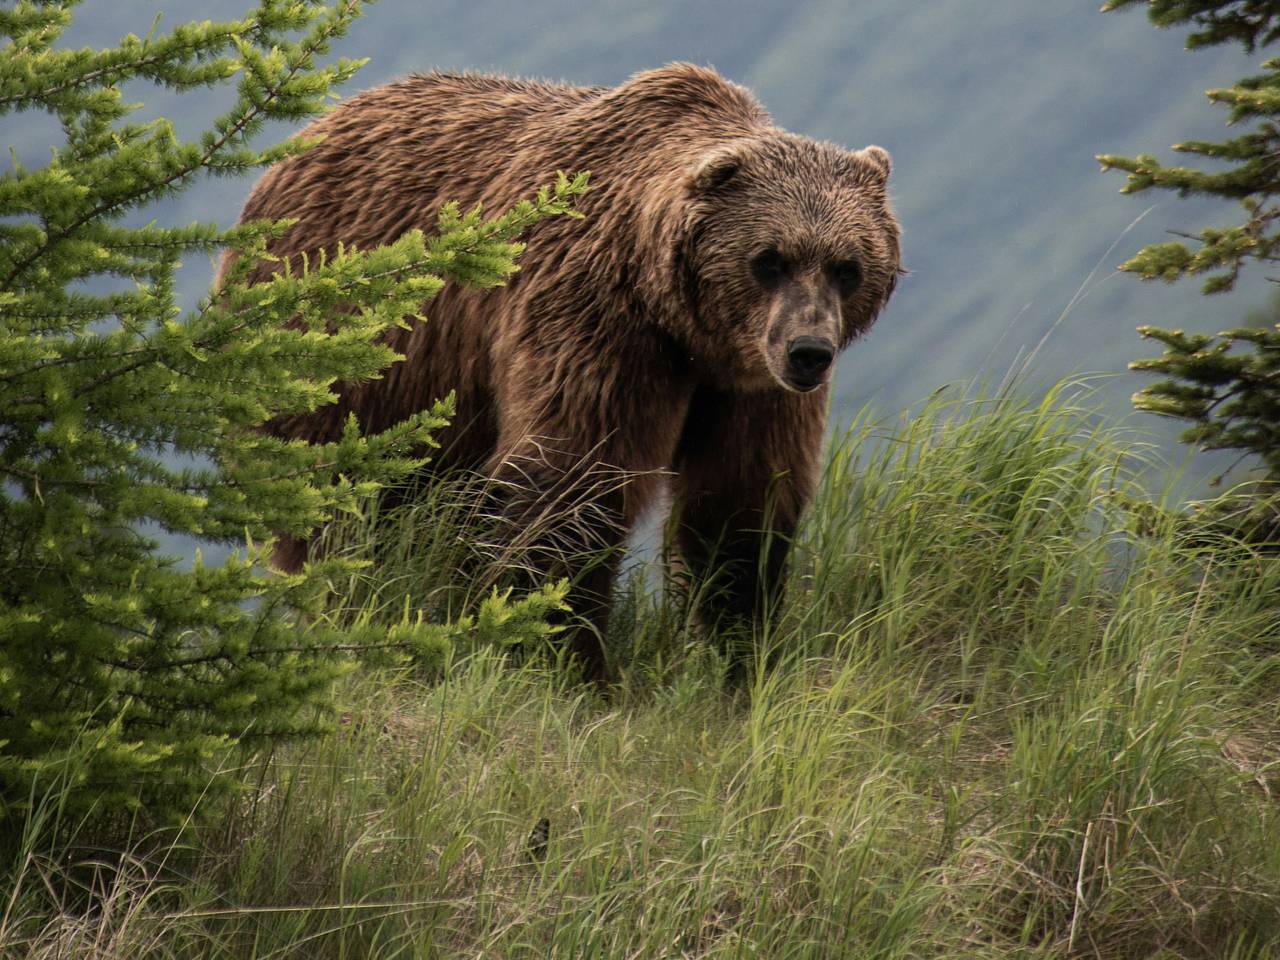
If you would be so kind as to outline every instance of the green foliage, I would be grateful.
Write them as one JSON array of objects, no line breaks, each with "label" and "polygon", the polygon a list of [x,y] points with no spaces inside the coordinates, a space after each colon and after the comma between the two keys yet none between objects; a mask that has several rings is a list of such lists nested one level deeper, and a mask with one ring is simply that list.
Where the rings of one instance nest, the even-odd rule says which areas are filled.
[{"label": "green foliage", "polygon": [[1188,38],[1187,45],[1191,49],[1228,42],[1240,42],[1250,54],[1259,46],[1265,46],[1280,37],[1280,11],[1271,0],[1107,0],[1101,9],[1106,12],[1145,3],[1150,20],[1160,28],[1191,23],[1197,28]]},{"label": "green foliage", "polygon": [[559,633],[563,628],[548,622],[549,618],[569,610],[566,600],[569,590],[568,580],[562,580],[512,601],[512,588],[501,590],[495,587],[479,604],[475,614],[459,616],[447,622],[434,622],[425,615],[425,605],[414,609],[406,597],[400,617],[386,622],[386,607],[379,607],[377,617],[366,607],[351,620],[328,616],[328,628],[351,637],[350,651],[358,655],[364,663],[379,667],[413,665],[420,669],[425,666],[440,669],[460,639],[479,647],[519,647],[526,644],[537,645]]},{"label": "green foliage", "polygon": [[[1280,148],[1280,58],[1262,61],[1262,73],[1206,94],[1212,102],[1228,107],[1230,124],[1250,124],[1248,132],[1220,142],[1191,141],[1175,145],[1174,150],[1215,161],[1217,170],[1164,165],[1154,157],[1098,156],[1104,169],[1117,168],[1129,173],[1125,194],[1155,188],[1238,200],[1247,218],[1235,227],[1203,229],[1192,243],[1172,242],[1149,245],[1120,267],[1146,280],[1175,281],[1187,276],[1206,275],[1202,289],[1207,295],[1231,290],[1248,260],[1270,265],[1280,261],[1280,170],[1274,162]],[[1280,329],[1270,317],[1266,324],[1222,331],[1216,337],[1146,326],[1139,327],[1140,334],[1165,346],[1162,357],[1131,362],[1130,368],[1167,377],[1134,395],[1137,408],[1192,423],[1181,438],[1204,449],[1225,449],[1261,459],[1269,481],[1280,480]],[[1189,25],[1195,27],[1186,44],[1190,47],[1239,42],[1249,53],[1280,40],[1280,3],[1269,0],[1147,0],[1148,17],[1158,26]],[[1234,518],[1245,535],[1268,538],[1279,532],[1269,484],[1249,490],[1243,510],[1239,499],[1208,508],[1217,519]],[[1129,7],[1140,0],[1109,0],[1103,11]]]},{"label": "green foliage", "polygon": [[[1214,499],[1193,504],[1195,521],[1185,525],[1187,534],[1195,538],[1205,522],[1256,542],[1276,540],[1280,535],[1280,503],[1275,482],[1280,475],[1280,327],[1274,322],[1280,308],[1278,297],[1269,310],[1256,310],[1247,318],[1253,325],[1210,336],[1144,326],[1138,332],[1165,345],[1164,356],[1130,363],[1132,369],[1161,374],[1167,377],[1133,395],[1137,407],[1160,415],[1193,421],[1181,439],[1203,449],[1237,451],[1242,457],[1257,456],[1266,472],[1263,478],[1238,485]],[[1224,478],[1219,475],[1212,482],[1217,486]]]},{"label": "green foliage", "polygon": [[[1259,454],[1271,477],[1280,477],[1280,398],[1280,344],[1275,343],[1276,324],[1228,329],[1215,337],[1143,326],[1139,332],[1166,345],[1163,357],[1133,362],[1133,369],[1162,374],[1170,378],[1154,384],[1134,397],[1138,407],[1155,413],[1195,420],[1195,424],[1182,435],[1185,441],[1209,449],[1248,450]],[[1249,319],[1264,319],[1261,310]]]},{"label": "green foliage", "polygon": [[[142,809],[152,816],[186,809],[233,745],[313,732],[323,725],[322,696],[354,648],[380,641],[438,666],[450,636],[470,630],[503,636],[502,617],[521,636],[564,595],[553,590],[512,605],[499,596],[472,621],[433,627],[407,609],[375,637],[316,619],[304,626],[295,613],[317,614],[331,578],[348,575],[350,563],[330,560],[298,576],[268,576],[263,568],[273,533],[306,534],[325,521],[357,510],[368,494],[416,469],[451,409],[447,399],[377,436],[364,436],[353,421],[336,442],[312,446],[270,437],[257,429],[270,419],[331,403],[333,382],[375,379],[398,356],[379,341],[383,333],[411,322],[448,278],[481,287],[499,284],[516,270],[520,232],[543,217],[567,213],[586,180],[565,178],[496,220],[446,206],[434,238],[415,230],[380,250],[343,250],[250,288],[240,281],[286,224],[137,226],[125,219],[204,175],[240,175],[307,149],[298,138],[261,150],[250,143],[264,123],[312,117],[359,64],[322,58],[360,12],[357,0],[264,0],[242,21],[184,25],[100,51],[56,48],[74,3],[20,2],[0,14],[0,115],[40,110],[57,118],[64,136],[43,168],[14,166],[0,178],[0,833],[7,834],[47,795],[57,795],[63,816]],[[193,141],[181,140],[168,120],[132,123],[119,85],[142,79],[183,91],[234,82],[236,102]],[[229,246],[241,255],[223,286],[185,314],[176,304],[174,277],[183,257],[214,255]],[[244,548],[220,566],[185,565],[156,551],[155,529]]]}]

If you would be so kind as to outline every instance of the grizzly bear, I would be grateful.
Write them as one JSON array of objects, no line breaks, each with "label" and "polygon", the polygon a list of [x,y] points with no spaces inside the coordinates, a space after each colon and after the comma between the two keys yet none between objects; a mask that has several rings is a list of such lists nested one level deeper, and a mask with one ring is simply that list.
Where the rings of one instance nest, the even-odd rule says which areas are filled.
[{"label": "grizzly bear", "polygon": [[[454,391],[457,413],[434,466],[483,469],[507,495],[502,511],[517,521],[534,501],[573,504],[557,537],[562,558],[596,555],[596,562],[564,561],[576,579],[571,604],[581,623],[567,642],[588,678],[609,675],[602,640],[620,543],[667,486],[673,496],[672,530],[681,568],[693,579],[714,576],[719,589],[700,591],[703,621],[759,617],[777,588],[791,535],[815,487],[824,441],[828,386],[836,354],[869,328],[889,299],[900,271],[899,227],[886,195],[891,159],[879,146],[852,151],[783,131],[747,91],[706,68],[675,64],[636,75],[616,88],[574,86],[479,75],[418,74],[356,96],[303,131],[321,143],[271,168],[254,187],[241,219],[294,218],[297,222],[270,249],[278,257],[387,243],[414,227],[430,232],[446,200],[498,214],[562,171],[590,171],[592,188],[579,205],[585,221],[553,217],[530,230],[521,270],[501,289],[480,292],[449,286],[429,305],[430,321],[397,331],[389,342],[405,357],[377,381],[335,387],[336,404],[270,425],[275,432],[316,442],[334,440],[351,411],[367,431],[378,431]],[[274,562],[287,569],[299,567],[307,545],[285,541]],[[279,268],[264,261],[253,269],[256,280]],[[625,479],[600,483],[601,470]]]}]

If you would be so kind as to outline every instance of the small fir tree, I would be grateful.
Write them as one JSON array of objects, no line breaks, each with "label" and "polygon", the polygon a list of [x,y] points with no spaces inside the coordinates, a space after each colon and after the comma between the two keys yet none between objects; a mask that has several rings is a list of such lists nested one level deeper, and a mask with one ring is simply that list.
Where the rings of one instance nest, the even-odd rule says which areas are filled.
[{"label": "small fir tree", "polygon": [[[565,178],[496,220],[446,207],[435,238],[413,231],[386,248],[340,253],[251,288],[241,281],[284,224],[127,226],[123,218],[209,174],[241,175],[306,149],[298,139],[262,150],[250,144],[265,122],[312,117],[358,63],[320,60],[361,10],[358,0],[264,0],[242,21],[190,24],[103,50],[55,48],[75,4],[26,0],[0,12],[0,116],[44,110],[58,119],[64,136],[43,168],[14,165],[0,177],[0,836],[51,794],[67,812],[180,811],[209,786],[210,766],[234,744],[317,730],[325,691],[349,651],[377,648],[435,658],[460,629],[525,639],[545,632],[544,615],[561,604],[563,588],[550,588],[518,602],[495,594],[472,621],[349,630],[300,625],[295,613],[315,608],[338,561],[326,561],[298,576],[269,576],[264,566],[273,530],[300,535],[359,504],[363,496],[421,466],[431,433],[450,413],[447,401],[377,436],[363,436],[353,421],[339,442],[315,446],[273,438],[256,429],[268,420],[331,402],[334,381],[373,379],[398,358],[378,338],[395,325],[409,323],[446,278],[479,286],[499,284],[516,269],[517,234],[545,216],[568,213],[586,183]],[[182,92],[234,81],[237,102],[199,138],[184,142],[168,121],[131,122],[119,85],[141,78]],[[227,283],[186,314],[175,303],[175,272],[184,256],[213,256],[226,246],[243,254]],[[149,529],[245,548],[218,566],[160,555]]]},{"label": "small fir tree", "polygon": [[[1150,244],[1120,267],[1145,279],[1172,282],[1186,276],[1204,275],[1203,292],[1208,295],[1232,289],[1246,262],[1253,260],[1268,266],[1280,262],[1280,84],[1280,59],[1265,59],[1257,75],[1243,78],[1231,87],[1207,91],[1210,101],[1228,107],[1230,124],[1249,124],[1245,133],[1219,142],[1191,141],[1174,145],[1176,151],[1221,162],[1215,170],[1165,165],[1152,156],[1098,156],[1104,169],[1117,168],[1130,174],[1124,192],[1135,193],[1154,188],[1232,199],[1243,206],[1244,221],[1228,228],[1206,228],[1188,242]],[[1214,337],[1143,325],[1138,332],[1164,345],[1162,357],[1135,361],[1130,368],[1166,376],[1134,395],[1138,408],[1191,422],[1182,439],[1203,448],[1237,451],[1244,458],[1258,457],[1266,471],[1266,482],[1252,486],[1244,497],[1218,503],[1211,512],[1254,537],[1272,538],[1280,529],[1272,491],[1280,476],[1280,327],[1271,318],[1264,324],[1226,329]],[[1150,20],[1159,27],[1191,26],[1188,49],[1236,42],[1251,54],[1280,40],[1280,1],[1263,0],[1107,0],[1103,12],[1144,4]]]}]

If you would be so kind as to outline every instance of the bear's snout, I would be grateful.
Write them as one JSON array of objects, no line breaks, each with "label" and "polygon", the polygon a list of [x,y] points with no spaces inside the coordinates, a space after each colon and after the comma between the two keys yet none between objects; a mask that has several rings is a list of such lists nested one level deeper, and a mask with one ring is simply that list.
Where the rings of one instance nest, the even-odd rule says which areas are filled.
[{"label": "bear's snout", "polygon": [[826,380],[825,375],[834,360],[836,349],[835,344],[827,339],[807,335],[794,338],[787,345],[787,372],[785,378],[788,385],[800,391],[810,391]]}]

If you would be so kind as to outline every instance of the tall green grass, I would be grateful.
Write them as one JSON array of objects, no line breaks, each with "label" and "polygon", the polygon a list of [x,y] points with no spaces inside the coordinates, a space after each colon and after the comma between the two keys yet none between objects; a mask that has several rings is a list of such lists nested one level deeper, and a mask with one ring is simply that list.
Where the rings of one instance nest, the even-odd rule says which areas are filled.
[{"label": "tall green grass", "polygon": [[[335,736],[247,759],[259,786],[221,807],[198,811],[177,839],[138,843],[127,857],[43,846],[33,834],[0,902],[0,956],[41,958],[814,957],[1267,957],[1280,955],[1280,565],[1231,542],[1183,542],[1172,528],[1137,531],[1125,504],[1137,496],[1141,447],[1061,390],[1042,401],[933,399],[912,417],[887,426],[862,415],[833,445],[823,487],[798,538],[785,602],[754,642],[754,667],[737,680],[678,595],[643,567],[622,583],[609,641],[625,673],[607,699],[572,683],[550,652],[458,648],[442,676],[364,668],[339,687],[342,721]],[[408,607],[458,613],[499,579],[474,525],[485,498],[473,480],[428,489],[421,504],[334,534],[333,548],[368,552],[378,564],[335,589],[334,616],[400,619]],[[543,817],[550,823],[545,849],[529,836]]]}]

